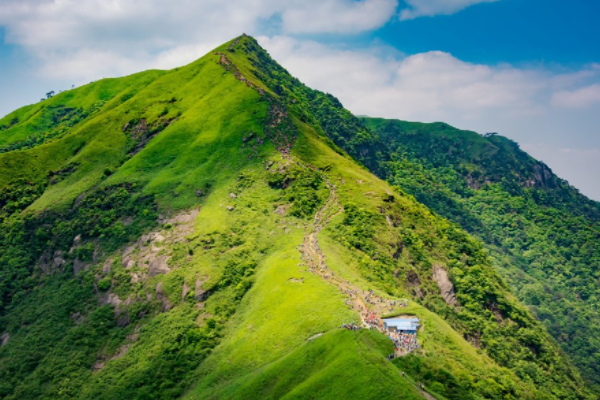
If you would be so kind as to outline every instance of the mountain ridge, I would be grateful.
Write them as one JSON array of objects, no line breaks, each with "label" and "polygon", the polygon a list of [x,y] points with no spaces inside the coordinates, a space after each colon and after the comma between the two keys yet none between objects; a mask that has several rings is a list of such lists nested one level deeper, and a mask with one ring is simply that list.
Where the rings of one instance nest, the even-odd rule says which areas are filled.
[{"label": "mountain ridge", "polygon": [[[436,212],[458,223],[471,233],[484,240],[492,254],[498,269],[539,317],[551,325],[547,325],[569,353],[577,359],[580,366],[585,366],[587,379],[597,383],[596,360],[588,356],[599,343],[594,327],[599,316],[593,306],[599,251],[596,245],[599,235],[600,203],[587,198],[565,181],[553,174],[550,168],[521,151],[516,143],[497,134],[483,135],[454,128],[442,123],[427,124],[374,118],[362,118],[366,125],[384,135],[394,158],[394,162],[389,162],[387,180],[400,186]],[[576,276],[556,276],[560,271],[560,265],[573,270]],[[537,292],[537,300],[532,300],[531,291]],[[494,151],[486,153],[482,150],[493,146]],[[541,287],[547,294],[542,296],[539,291]],[[570,298],[566,304],[559,299]],[[552,299],[549,292],[559,297]],[[549,261],[537,261],[546,257]],[[545,255],[549,250],[553,256]]]}]

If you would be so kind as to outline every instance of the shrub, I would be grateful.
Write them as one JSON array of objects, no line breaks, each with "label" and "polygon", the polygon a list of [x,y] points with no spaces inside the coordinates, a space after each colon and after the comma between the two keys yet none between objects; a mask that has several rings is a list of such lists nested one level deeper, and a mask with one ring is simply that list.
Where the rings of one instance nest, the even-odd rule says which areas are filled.
[{"label": "shrub", "polygon": [[99,290],[104,291],[108,290],[110,288],[111,284],[111,278],[109,277],[105,277],[99,281],[97,285]]}]

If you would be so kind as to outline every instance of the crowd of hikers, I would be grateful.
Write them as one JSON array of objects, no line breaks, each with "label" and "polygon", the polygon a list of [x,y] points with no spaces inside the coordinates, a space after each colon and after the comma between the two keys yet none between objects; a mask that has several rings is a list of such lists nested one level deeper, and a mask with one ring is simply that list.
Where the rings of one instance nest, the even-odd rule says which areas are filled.
[{"label": "crowd of hikers", "polygon": [[368,311],[363,313],[362,314],[363,319],[370,329],[384,330],[385,328],[383,321],[373,312],[372,311]]},{"label": "crowd of hikers", "polygon": [[394,300],[394,301],[387,299],[381,297],[374,294],[372,290],[368,291],[363,291],[363,293],[366,303],[373,305],[377,305],[381,304],[386,306],[390,312],[396,307],[405,307],[409,304],[407,300]]},{"label": "crowd of hikers", "polygon": [[353,322],[348,324],[343,324],[342,328],[354,331],[360,330],[359,329],[362,327],[357,324]]},{"label": "crowd of hikers", "polygon": [[[356,330],[363,328],[374,329],[386,334],[390,340],[394,343],[395,352],[387,358],[390,359],[398,355],[403,355],[419,348],[416,332],[411,332],[399,331],[394,328],[388,328],[375,311],[370,310],[366,310],[360,305],[362,324],[351,323],[342,325],[343,329]],[[373,304],[379,304],[383,302],[391,306],[390,312],[395,307],[399,306],[403,307],[407,307],[407,301],[392,301],[380,298],[370,291],[361,293]],[[358,296],[358,292],[354,290],[342,290],[343,293],[349,296],[345,303],[350,307],[352,306],[352,298]]]},{"label": "crowd of hikers", "polygon": [[395,350],[397,353],[399,352],[404,354],[413,351],[419,347],[417,340],[416,333],[395,331],[388,331],[388,337],[394,342]]},{"label": "crowd of hikers", "polygon": [[402,355],[413,351],[419,348],[416,332],[404,332],[386,328],[382,320],[373,312],[369,311],[362,313],[364,324],[360,325],[354,322],[345,324],[342,325],[342,328],[355,331],[366,327],[363,325],[367,325],[369,329],[375,329],[387,334],[388,338],[394,343],[395,353],[389,356],[389,359],[394,358],[394,354],[398,354]]}]

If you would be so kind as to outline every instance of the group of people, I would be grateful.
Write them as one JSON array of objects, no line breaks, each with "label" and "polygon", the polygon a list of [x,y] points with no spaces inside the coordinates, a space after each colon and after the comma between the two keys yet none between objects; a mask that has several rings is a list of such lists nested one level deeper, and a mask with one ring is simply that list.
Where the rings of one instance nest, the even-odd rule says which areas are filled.
[{"label": "group of people", "polygon": [[[362,328],[366,324],[369,329],[374,329],[386,333],[388,337],[394,343],[395,353],[393,354],[405,354],[410,352],[419,348],[416,333],[408,332],[404,332],[386,329],[384,324],[377,314],[371,311],[362,312],[362,317],[364,324],[360,325],[353,322],[348,324],[343,324],[343,328],[355,331]],[[393,355],[387,358],[389,359],[393,358]]]},{"label": "group of people", "polygon": [[372,290],[368,291],[363,291],[363,294],[367,303],[374,305],[380,304],[384,304],[389,307],[390,311],[392,311],[394,307],[406,307],[408,304],[408,300],[394,300],[394,301],[387,299],[381,297],[374,294]]},{"label": "group of people", "polygon": [[353,322],[352,322],[348,324],[344,324],[343,323],[342,328],[354,331],[360,330],[361,326]]},{"label": "group of people", "polygon": [[348,295],[349,298],[354,298],[358,296],[358,292],[355,290],[349,289],[345,289],[341,287],[340,286],[340,290],[342,294]]},{"label": "group of people", "polygon": [[396,352],[407,353],[413,351],[419,347],[417,340],[416,333],[408,333],[396,331],[388,331],[388,337],[393,341]]},{"label": "group of people", "polygon": [[367,311],[362,314],[364,322],[369,326],[370,329],[375,329],[380,330],[384,329],[383,321],[380,319],[378,315],[371,311]]}]

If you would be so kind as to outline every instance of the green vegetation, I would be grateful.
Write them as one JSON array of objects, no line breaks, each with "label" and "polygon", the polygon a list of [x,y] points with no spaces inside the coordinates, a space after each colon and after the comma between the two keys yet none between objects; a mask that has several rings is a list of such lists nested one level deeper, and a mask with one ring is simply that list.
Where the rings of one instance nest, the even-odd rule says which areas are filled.
[{"label": "green vegetation", "polygon": [[[362,157],[363,164],[382,174],[395,159],[371,145],[382,141],[332,97],[307,88],[276,64],[253,38],[242,36],[187,66],[169,71],[150,71],[123,78],[99,81],[18,110],[1,120],[0,191],[0,335],[0,397],[10,399],[35,398],[53,399],[296,398],[422,398],[414,383],[421,380],[438,399],[592,399],[577,372],[537,320],[517,301],[495,271],[483,246],[456,225],[430,211],[411,196],[374,176],[350,157]],[[333,188],[343,212],[333,214],[318,238],[331,270],[355,286],[392,299],[411,298],[403,312],[420,317],[423,327],[418,337],[422,348],[409,358],[389,362],[392,343],[376,331],[353,332],[340,329],[341,324],[358,321],[359,316],[346,306],[339,288],[306,268],[298,250],[315,216],[331,197]],[[433,276],[435,266],[449,271],[459,305],[447,305]]]},{"label": "green vegetation", "polygon": [[555,175],[546,165],[535,160],[519,149],[516,143],[495,134],[481,136],[473,132],[459,130],[442,123],[428,124],[366,118],[362,120],[387,143],[390,161],[383,162],[389,181],[399,186],[441,215],[458,223],[484,241],[498,269],[520,298],[542,322],[563,348],[573,359],[589,382],[598,385],[600,373],[600,333],[597,328],[600,318],[596,305],[600,295],[598,283],[600,256],[600,204],[588,199]]}]

